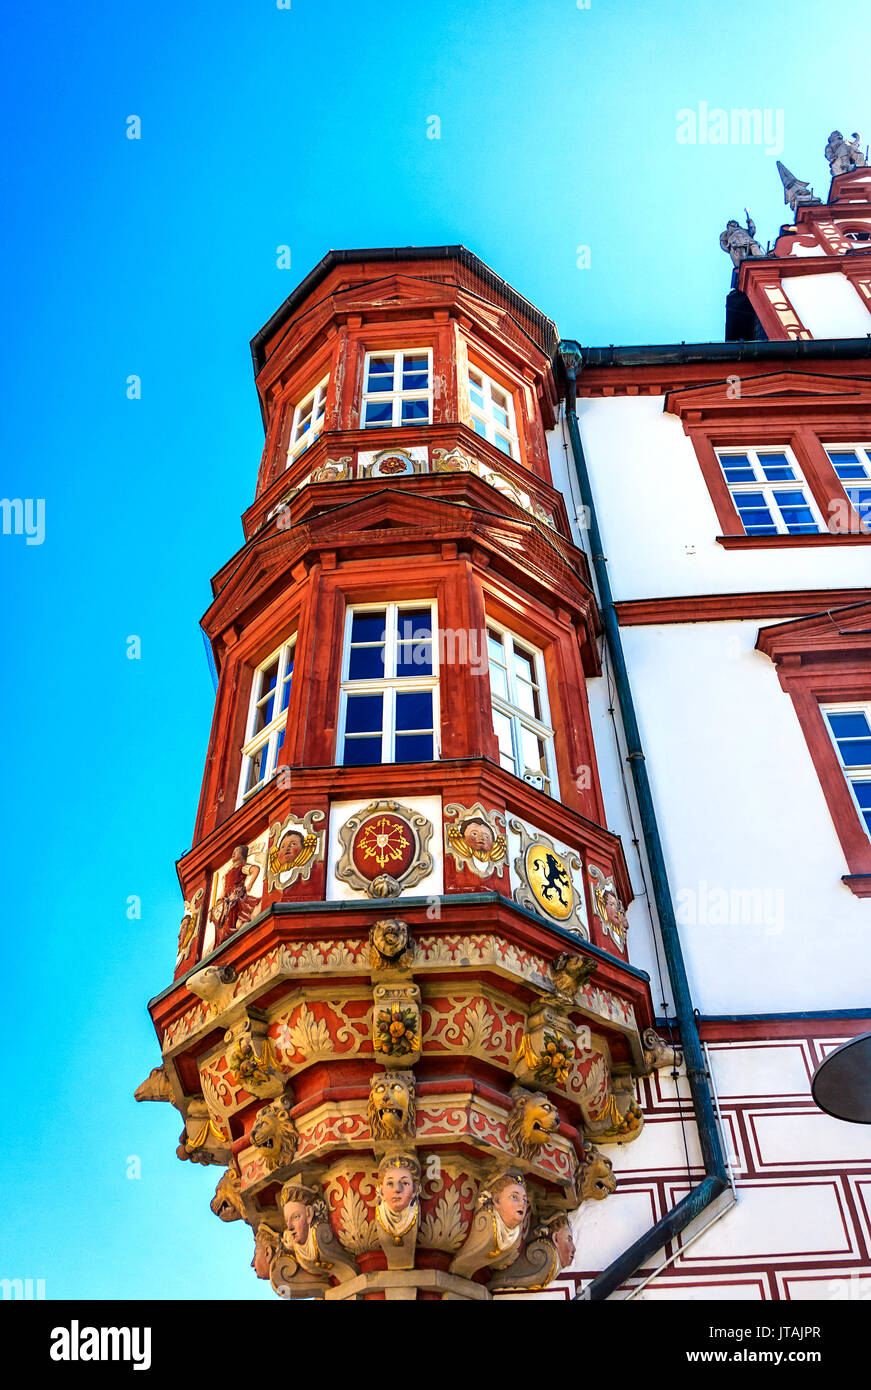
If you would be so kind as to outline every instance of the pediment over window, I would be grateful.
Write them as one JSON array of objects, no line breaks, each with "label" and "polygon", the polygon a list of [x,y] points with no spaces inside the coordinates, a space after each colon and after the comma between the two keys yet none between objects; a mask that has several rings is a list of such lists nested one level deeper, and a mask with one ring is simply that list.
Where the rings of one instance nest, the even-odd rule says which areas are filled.
[{"label": "pediment over window", "polygon": [[756,642],[756,649],[768,656],[783,672],[813,665],[819,668],[826,664],[865,663],[871,673],[871,599],[831,610],[826,612],[763,627]]},{"label": "pediment over window", "polygon": [[786,414],[810,420],[820,417],[833,418],[858,410],[871,412],[871,382],[862,378],[818,372],[776,372],[745,376],[740,363],[736,363],[733,371],[719,381],[692,388],[667,392],[663,408],[665,413],[674,414],[683,421],[684,428],[724,424],[741,420],[774,419]]}]

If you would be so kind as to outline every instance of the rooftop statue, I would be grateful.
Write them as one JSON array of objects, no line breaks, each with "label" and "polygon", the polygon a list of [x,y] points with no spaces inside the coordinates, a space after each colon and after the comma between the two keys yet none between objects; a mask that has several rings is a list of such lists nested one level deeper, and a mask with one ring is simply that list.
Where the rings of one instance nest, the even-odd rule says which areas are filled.
[{"label": "rooftop statue", "polygon": [[830,134],[825,153],[829,163],[832,176],[862,168],[866,166],[866,159],[859,149],[860,137],[858,132],[854,132],[849,140],[845,140],[841,132],[836,130]]},{"label": "rooftop statue", "polygon": [[722,250],[730,255],[735,268],[739,267],[743,260],[752,257],[762,257],[766,254],[755,240],[756,226],[747,212],[746,229],[742,228],[736,219],[729,220],[724,231],[720,234],[719,243]]},{"label": "rooftop statue", "polygon": [[805,182],[799,179],[778,160],[777,167],[784,189],[784,202],[789,205],[795,215],[800,206],[820,204],[821,200],[814,196],[813,189]]}]

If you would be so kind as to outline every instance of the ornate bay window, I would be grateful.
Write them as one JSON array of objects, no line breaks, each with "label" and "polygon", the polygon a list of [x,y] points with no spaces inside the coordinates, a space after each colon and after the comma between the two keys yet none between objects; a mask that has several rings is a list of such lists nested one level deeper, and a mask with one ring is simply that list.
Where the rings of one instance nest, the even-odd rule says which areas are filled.
[{"label": "ornate bay window", "polygon": [[431,761],[439,757],[438,655],[433,637],[436,629],[436,604],[430,601],[422,604],[390,602],[385,604],[359,605],[347,609],[340,700],[337,762],[344,765]]},{"label": "ornate bay window", "polygon": [[468,386],[472,428],[482,437],[487,439],[508,456],[517,459],[519,452],[513,400],[510,394],[502,388],[479,368],[470,364],[468,370]]}]

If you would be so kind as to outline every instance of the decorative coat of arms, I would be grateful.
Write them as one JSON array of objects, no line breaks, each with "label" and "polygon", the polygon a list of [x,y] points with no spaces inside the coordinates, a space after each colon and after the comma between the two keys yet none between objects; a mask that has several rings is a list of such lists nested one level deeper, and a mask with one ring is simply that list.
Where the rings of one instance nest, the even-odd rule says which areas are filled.
[{"label": "decorative coat of arms", "polygon": [[388,477],[412,474],[424,471],[422,463],[409,450],[398,448],[381,450],[369,461],[359,466],[360,476],[377,477]]},{"label": "decorative coat of arms", "polygon": [[470,807],[455,803],[445,806],[445,849],[453,856],[458,868],[464,867],[484,879],[499,871],[507,860],[507,846],[504,818],[496,812],[487,812],[479,802]]},{"label": "decorative coat of arms", "polygon": [[324,812],[319,810],[308,811],[301,819],[291,814],[284,822],[276,822],[270,826],[267,859],[267,886],[269,890],[284,889],[296,882],[308,880],[315,863],[322,861],[324,857],[324,832],[314,830],[312,826],[324,820]]},{"label": "decorative coat of arms", "polygon": [[537,832],[532,833],[519,821],[511,820],[510,829],[521,837],[520,854],[515,858],[514,869],[521,881],[514,893],[517,902],[588,939],[583,895],[573,880],[573,871],[581,871],[581,860],[572,851],[558,850],[551,839]]},{"label": "decorative coat of arms", "polygon": [[374,898],[394,896],[411,888],[432,871],[434,861],[428,847],[433,833],[433,826],[425,816],[391,800],[378,800],[352,815],[337,832],[343,850],[336,867],[336,876],[354,889]]},{"label": "decorative coat of arms", "polygon": [[617,894],[613,876],[607,877],[601,869],[590,865],[587,870],[592,886],[593,910],[601,925],[602,929],[615,943],[621,952],[625,952],[627,939],[628,925],[623,905]]}]

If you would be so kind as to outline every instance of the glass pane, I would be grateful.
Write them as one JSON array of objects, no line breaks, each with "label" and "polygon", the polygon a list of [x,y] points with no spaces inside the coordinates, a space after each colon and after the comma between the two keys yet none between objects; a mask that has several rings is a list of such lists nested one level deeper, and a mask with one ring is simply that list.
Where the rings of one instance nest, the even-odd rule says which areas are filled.
[{"label": "glass pane", "polygon": [[507,438],[497,433],[494,438],[494,442],[497,448],[510,457],[512,453],[511,441]]},{"label": "glass pane", "polygon": [[507,412],[494,404],[493,411],[493,417],[497,425],[500,425],[507,429],[509,422]]},{"label": "glass pane", "polygon": [[259,697],[263,696],[269,691],[273,690],[277,682],[279,665],[278,658],[268,667],[263,670],[261,674],[261,681],[259,689]]},{"label": "glass pane", "polygon": [[272,720],[274,712],[275,697],[274,693],[270,693],[267,698],[256,706],[254,724],[251,733],[252,737],[263,730]]},{"label": "glass pane", "polygon": [[518,680],[517,685],[517,692],[518,706],[524,711],[540,721],[542,720],[540,700],[538,691],[526,682]]},{"label": "glass pane", "polygon": [[371,610],[373,611],[355,612],[352,619],[351,644],[377,642],[384,642],[386,635],[386,610]]},{"label": "glass pane", "polygon": [[803,494],[799,491],[791,492],[784,492],[775,490],[773,495],[780,509],[781,515],[790,533],[799,532],[817,532],[819,528]]},{"label": "glass pane", "polygon": [[834,712],[827,712],[826,716],[836,738],[861,738],[871,735],[871,727],[864,712],[860,711]]},{"label": "glass pane", "polygon": [[397,640],[406,642],[413,641],[418,642],[429,641],[431,637],[431,618],[430,611],[425,609],[400,608],[397,613]]},{"label": "glass pane", "polygon": [[795,474],[785,454],[778,452],[776,453],[759,453],[758,458],[766,478],[770,481],[781,481],[793,479]]},{"label": "glass pane", "polygon": [[755,481],[754,471],[747,456],[742,454],[721,456],[720,461],[727,480],[731,482],[750,482]]},{"label": "glass pane", "polygon": [[483,421],[473,416],[472,423],[474,431],[480,436],[486,438],[486,427]]},{"label": "glass pane", "polygon": [[396,692],[396,731],[415,730],[433,730],[433,720],[432,691]]},{"label": "glass pane", "polygon": [[484,400],[482,392],[477,388],[470,384],[470,400],[473,406],[483,411],[484,405]]},{"label": "glass pane", "polygon": [[381,736],[375,737],[346,738],[344,742],[343,765],[380,764],[382,760],[381,755]]},{"label": "glass pane", "polygon": [[502,766],[513,772],[516,770],[515,765],[511,732],[511,721],[501,711],[493,710],[493,724],[500,750],[500,761]]},{"label": "glass pane", "polygon": [[505,658],[501,634],[498,633],[491,629],[487,630],[488,649],[489,661],[505,664]]},{"label": "glass pane", "polygon": [[382,728],[382,717],[383,697],[380,693],[370,695],[350,695],[347,702],[346,721],[346,734],[380,732]]},{"label": "glass pane", "polygon": [[251,756],[247,781],[246,791],[251,790],[261,782],[266,774],[266,769],[268,754],[268,741]]},{"label": "glass pane", "polygon": [[851,784],[859,805],[865,810],[871,811],[871,781],[853,781]]},{"label": "glass pane", "polygon": [[545,741],[526,728],[522,727],[521,731],[523,759],[526,771],[546,773]]},{"label": "glass pane", "polygon": [[382,680],[385,676],[384,665],[384,655],[385,649],[383,645],[367,647],[354,647],[350,650],[348,680]]},{"label": "glass pane", "polygon": [[520,679],[525,680],[532,684],[536,684],[534,662],[532,656],[515,645],[514,648],[514,668],[517,675]]},{"label": "glass pane", "polygon": [[839,741],[838,746],[843,762],[847,767],[858,767],[871,766],[871,737],[861,740],[853,740]]},{"label": "glass pane", "polygon": [[429,416],[429,405],[426,399],[419,400],[403,400],[401,405],[402,423],[413,423],[428,422]]},{"label": "glass pane", "polygon": [[403,374],[411,372],[428,374],[428,359],[427,354],[405,353],[403,356]]},{"label": "glass pane", "polygon": [[392,355],[385,357],[374,357],[370,359],[368,371],[366,388],[367,392],[378,392],[389,391],[393,389],[394,362]]},{"label": "glass pane", "polygon": [[433,734],[415,734],[413,735],[397,735],[395,756],[396,762],[433,761]]},{"label": "glass pane", "polygon": [[432,645],[426,641],[418,643],[403,643],[398,646],[397,651],[396,676],[400,677],[432,675],[433,668],[432,661]]},{"label": "glass pane", "polygon": [[843,479],[853,479],[867,476],[866,471],[855,452],[850,450],[839,451],[829,450],[828,454],[838,476]]},{"label": "glass pane", "polygon": [[364,427],[387,424],[392,425],[392,402],[377,402],[369,401],[366,405]]}]

